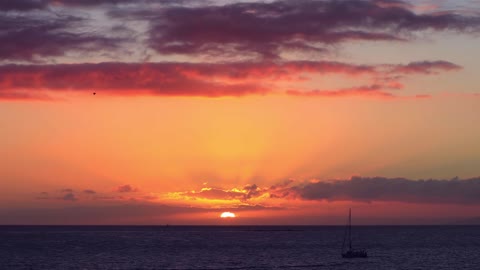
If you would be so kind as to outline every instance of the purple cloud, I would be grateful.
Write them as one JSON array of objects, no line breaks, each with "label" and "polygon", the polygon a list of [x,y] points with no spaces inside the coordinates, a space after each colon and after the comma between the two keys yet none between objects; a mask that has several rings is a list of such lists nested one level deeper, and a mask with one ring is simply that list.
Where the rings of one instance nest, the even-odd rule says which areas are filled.
[{"label": "purple cloud", "polygon": [[285,186],[278,188],[271,188],[269,191],[272,197],[283,197],[307,200],[346,201],[361,201],[365,202],[376,201],[393,201],[411,203],[455,204],[480,204],[480,178],[476,178],[461,180],[457,179],[449,180],[413,180],[401,178],[391,178],[377,177],[371,178],[357,177],[353,177],[349,180],[320,181],[315,183],[307,183]]},{"label": "purple cloud", "polygon": [[112,16],[122,18],[132,17],[149,21],[151,25],[149,45],[160,54],[186,54],[235,56],[242,55],[260,56],[266,59],[280,58],[282,53],[289,51],[314,52],[323,52],[331,45],[353,40],[360,41],[405,41],[414,37],[413,32],[426,30],[445,31],[478,31],[480,27],[480,18],[464,16],[450,12],[418,14],[411,10],[411,6],[402,1],[354,0],[307,1],[300,0],[296,1],[276,1],[269,3],[235,3],[218,6],[168,7],[158,10],[131,11],[127,10],[111,12]]},{"label": "purple cloud", "polygon": [[90,33],[83,31],[81,32],[74,30],[83,24],[86,20],[79,17],[63,15],[56,15],[41,17],[22,15],[12,15],[0,13],[0,54],[0,59],[20,60],[29,61],[37,60],[46,57],[62,56],[71,51],[82,51],[95,50],[102,51],[117,48],[124,39],[105,37],[94,33]]},{"label": "purple cloud", "polygon": [[147,4],[154,4],[173,5],[177,5],[182,4],[189,1],[186,0],[44,0],[50,2],[50,4],[62,4],[68,6],[83,6],[90,7],[108,4],[110,5],[127,4],[138,4],[142,5]]},{"label": "purple cloud", "polygon": [[[68,8],[101,6],[114,24],[119,21],[141,20],[149,23],[147,46],[161,54],[173,54],[227,56],[275,59],[281,58],[283,53],[294,51],[304,53],[324,54],[334,45],[352,41],[406,41],[415,37],[414,32],[427,30],[468,32],[480,30],[480,17],[463,15],[447,11],[427,13],[416,13],[413,6],[404,1],[354,0],[297,1],[281,0],[268,3],[264,2],[230,3],[222,5],[213,5],[207,2],[198,4],[190,1],[156,0],[146,0],[140,1],[124,0],[18,0],[16,1],[1,1],[0,6],[0,58],[18,61],[29,61],[44,57],[60,57],[71,51],[94,51],[103,52],[124,46],[126,41],[135,41],[135,34],[128,37],[112,37],[111,33],[98,33],[94,31],[85,31],[85,26],[94,21],[91,17],[68,16]],[[63,6],[62,12],[52,12],[53,6],[57,8]],[[2,13],[2,10],[16,13]]]},{"label": "purple cloud", "polygon": [[5,1],[0,1],[0,11],[26,11],[38,9],[42,9],[47,7],[48,1],[46,0],[3,0]]},{"label": "purple cloud", "polygon": [[441,71],[453,71],[462,69],[462,67],[446,61],[420,61],[418,62],[412,62],[406,65],[398,65],[394,67],[391,72],[399,74],[437,74]]}]

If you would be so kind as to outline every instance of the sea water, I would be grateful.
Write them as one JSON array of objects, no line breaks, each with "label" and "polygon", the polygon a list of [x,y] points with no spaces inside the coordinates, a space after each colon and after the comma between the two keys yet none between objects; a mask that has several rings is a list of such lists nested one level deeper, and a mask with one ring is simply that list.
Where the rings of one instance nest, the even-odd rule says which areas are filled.
[{"label": "sea water", "polygon": [[461,269],[480,269],[480,226],[356,226],[352,228],[354,247],[368,250],[369,258],[345,259],[340,256],[345,227],[340,226],[145,226],[0,226],[0,269],[43,269],[47,270],[66,269],[139,269],[305,269]]}]

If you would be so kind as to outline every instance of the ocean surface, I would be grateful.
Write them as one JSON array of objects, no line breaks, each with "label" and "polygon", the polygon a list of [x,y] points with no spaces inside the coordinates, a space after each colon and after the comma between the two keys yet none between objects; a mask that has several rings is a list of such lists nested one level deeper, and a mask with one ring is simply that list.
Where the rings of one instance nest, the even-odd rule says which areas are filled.
[{"label": "ocean surface", "polygon": [[480,226],[359,226],[352,229],[354,247],[367,249],[370,258],[344,259],[340,256],[344,232],[343,226],[232,226],[219,227],[213,226],[20,226],[0,226],[0,269],[43,269],[47,270],[66,269],[194,269],[401,269],[480,269]]}]

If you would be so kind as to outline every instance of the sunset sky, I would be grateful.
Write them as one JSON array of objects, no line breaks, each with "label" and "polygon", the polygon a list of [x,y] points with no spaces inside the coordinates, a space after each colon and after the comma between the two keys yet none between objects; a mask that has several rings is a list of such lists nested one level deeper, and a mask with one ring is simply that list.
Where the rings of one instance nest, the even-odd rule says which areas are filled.
[{"label": "sunset sky", "polygon": [[[480,222],[480,0],[430,0],[416,1],[382,0],[256,1],[196,0],[17,0],[0,2],[0,215],[0,224],[297,224],[301,225],[344,224],[350,206],[357,224],[435,224]],[[223,211],[235,212],[236,218],[220,219]]]}]

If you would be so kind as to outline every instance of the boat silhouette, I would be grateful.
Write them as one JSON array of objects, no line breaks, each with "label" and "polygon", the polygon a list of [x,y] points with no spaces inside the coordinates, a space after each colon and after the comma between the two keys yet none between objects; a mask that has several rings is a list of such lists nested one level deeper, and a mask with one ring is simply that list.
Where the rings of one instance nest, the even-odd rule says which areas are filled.
[{"label": "boat silhouette", "polygon": [[[368,257],[367,252],[366,250],[354,250],[352,247],[351,226],[351,209],[349,209],[349,212],[348,223],[345,230],[343,242],[342,247],[342,254],[341,254],[343,258],[366,258]],[[348,238],[348,248],[346,251],[346,242]]]}]

